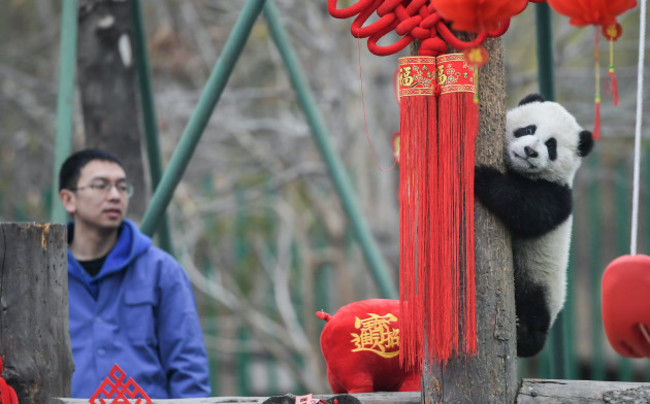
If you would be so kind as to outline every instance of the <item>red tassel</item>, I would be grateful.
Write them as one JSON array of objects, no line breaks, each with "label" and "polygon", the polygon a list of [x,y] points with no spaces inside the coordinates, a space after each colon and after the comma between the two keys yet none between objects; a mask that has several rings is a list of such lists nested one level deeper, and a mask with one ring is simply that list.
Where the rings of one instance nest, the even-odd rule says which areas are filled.
[{"label": "red tassel", "polygon": [[[474,250],[474,142],[478,127],[478,113],[474,98],[474,88],[473,73],[462,53],[441,55],[437,58],[438,80],[441,86],[438,104],[438,127],[440,172],[439,177],[440,184],[436,190],[441,207],[437,210],[441,219],[442,245],[444,249],[440,254],[439,274],[430,279],[430,283],[442,287],[442,308],[430,306],[427,312],[434,317],[431,325],[439,327],[436,333],[437,339],[431,345],[433,357],[443,363],[453,355],[458,355],[463,351],[468,354],[475,354],[476,348]],[[464,334],[460,335],[461,323]],[[465,343],[458,347],[461,340]]]},{"label": "red tassel", "polygon": [[[437,57],[437,67],[433,65],[434,57],[400,57],[400,241],[400,270],[401,328],[400,361],[405,368],[421,367],[426,353],[441,365],[463,351],[468,354],[476,353],[475,281],[474,276],[474,203],[473,183],[474,169],[474,141],[478,126],[478,113],[473,96],[474,89],[473,74],[462,54],[449,54]],[[441,94],[438,102],[433,94],[436,72]],[[423,91],[424,81],[433,88]]]},{"label": "red tassel", "polygon": [[595,69],[595,115],[594,129],[592,135],[593,139],[596,140],[600,139],[600,105],[601,101],[600,90],[600,80],[599,57],[599,33],[597,29],[595,32],[595,49],[594,53]]},{"label": "red tassel", "polygon": [[400,125],[400,185],[399,189],[400,209],[400,278],[401,313],[409,313],[401,317],[402,340],[400,352],[401,363],[408,369],[422,366],[424,333],[421,321],[424,315],[424,292],[425,284],[418,269],[424,270],[430,266],[428,255],[421,252],[430,250],[433,242],[430,238],[429,228],[430,216],[427,188],[428,183],[431,178],[430,171],[435,158],[435,149],[432,145],[436,138],[436,99],[434,94],[435,76],[435,57],[404,57],[399,59]]},{"label": "red tassel", "polygon": [[617,82],[613,66],[610,67],[607,79],[607,93],[612,95],[614,107],[619,104],[619,100]]},{"label": "red tassel", "polygon": [[619,102],[618,90],[616,78],[614,70],[613,51],[613,44],[614,40],[609,40],[610,55],[609,56],[609,69],[607,78],[606,83],[607,93],[612,95],[613,101],[614,106],[618,106]]}]

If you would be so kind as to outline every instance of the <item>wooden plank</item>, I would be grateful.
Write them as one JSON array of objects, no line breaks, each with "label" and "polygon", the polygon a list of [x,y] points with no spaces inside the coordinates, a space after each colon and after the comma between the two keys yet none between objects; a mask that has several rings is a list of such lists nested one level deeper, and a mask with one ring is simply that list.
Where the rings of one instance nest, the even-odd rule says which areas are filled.
[{"label": "wooden plank", "polygon": [[[380,392],[378,393],[367,393],[353,394],[353,396],[360,400],[362,404],[421,404],[421,396],[420,392]],[[211,397],[209,398],[181,399],[176,399],[152,400],[152,404],[260,404],[270,397]],[[50,400],[49,404],[88,404],[88,399],[57,398]],[[331,395],[313,395],[313,398],[317,398],[325,400],[333,396]],[[131,400],[131,404],[136,404],[135,400]]]},{"label": "wooden plank", "polygon": [[3,378],[15,389],[21,404],[44,404],[50,396],[56,397],[70,394],[71,377],[73,366],[68,327],[67,272],[67,235],[66,226],[61,224],[9,223],[0,223],[0,352],[5,364]]},{"label": "wooden plank", "polygon": [[[650,383],[615,382],[578,380],[530,379],[525,379],[522,383],[516,402],[518,404],[644,404],[650,403]],[[423,403],[420,392],[381,392],[373,393],[352,394],[363,404],[418,404]],[[153,404],[261,404],[269,397],[211,397],[209,398],[183,399],[153,400]],[[81,399],[59,398],[50,400],[50,404],[88,404],[88,399]],[[327,399],[334,395],[314,395],[314,398]],[[137,404],[133,399],[131,404]]]},{"label": "wooden plank", "polygon": [[587,404],[608,403],[645,404],[650,403],[650,383],[615,382],[599,381],[575,380],[531,379],[527,379],[523,381],[516,404]]}]

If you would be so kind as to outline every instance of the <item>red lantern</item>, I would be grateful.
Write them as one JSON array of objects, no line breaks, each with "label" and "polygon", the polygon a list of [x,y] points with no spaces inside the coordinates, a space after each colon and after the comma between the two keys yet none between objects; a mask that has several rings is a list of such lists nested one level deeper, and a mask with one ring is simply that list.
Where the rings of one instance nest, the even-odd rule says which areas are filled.
[{"label": "red lantern", "polygon": [[481,31],[490,31],[498,29],[503,24],[507,24],[511,18],[523,11],[528,3],[528,0],[430,0],[434,7],[440,14],[444,18],[452,22],[452,28],[456,30],[477,33]]},{"label": "red lantern", "polygon": [[628,10],[633,8],[637,5],[636,0],[547,0],[550,6],[557,12],[570,18],[569,23],[575,26],[596,25],[605,27],[617,23],[616,17]]}]

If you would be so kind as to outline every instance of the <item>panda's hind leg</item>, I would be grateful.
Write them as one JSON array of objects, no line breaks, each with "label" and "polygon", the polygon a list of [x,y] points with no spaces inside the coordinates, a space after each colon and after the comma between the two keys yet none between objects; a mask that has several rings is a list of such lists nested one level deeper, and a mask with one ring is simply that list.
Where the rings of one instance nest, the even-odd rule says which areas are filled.
[{"label": "panda's hind leg", "polygon": [[515,292],[517,324],[517,355],[520,357],[530,357],[536,355],[543,349],[548,333],[550,325],[550,312],[544,290],[541,286],[531,283],[515,281]]}]

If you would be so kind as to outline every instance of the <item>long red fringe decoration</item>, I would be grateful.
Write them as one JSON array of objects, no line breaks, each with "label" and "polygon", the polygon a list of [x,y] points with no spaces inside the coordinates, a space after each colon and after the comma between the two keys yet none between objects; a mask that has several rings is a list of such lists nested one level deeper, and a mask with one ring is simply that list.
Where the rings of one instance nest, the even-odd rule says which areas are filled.
[{"label": "long red fringe decoration", "polygon": [[[425,283],[416,268],[431,268],[432,246],[438,245],[438,240],[433,239],[436,235],[431,234],[431,209],[436,209],[429,200],[427,189],[435,189],[436,176],[431,174],[432,169],[437,163],[437,114],[435,90],[436,78],[435,57],[405,57],[399,59],[400,133],[400,185],[399,189],[400,211],[400,291],[402,340],[400,344],[400,358],[406,358],[406,367],[422,366],[424,346],[424,328],[421,322],[424,317],[425,301]],[[409,341],[403,340],[406,335]]]},{"label": "long red fringe decoration", "polygon": [[[400,58],[400,129],[401,138],[400,159],[400,299],[402,304],[400,361],[405,368],[421,367],[426,354],[433,360],[443,364],[450,358],[461,353],[472,354],[476,352],[475,277],[474,272],[474,142],[478,127],[478,111],[473,99],[474,87],[473,74],[461,52],[434,57],[412,57]],[[424,90],[424,71],[434,74],[430,89]]]}]

